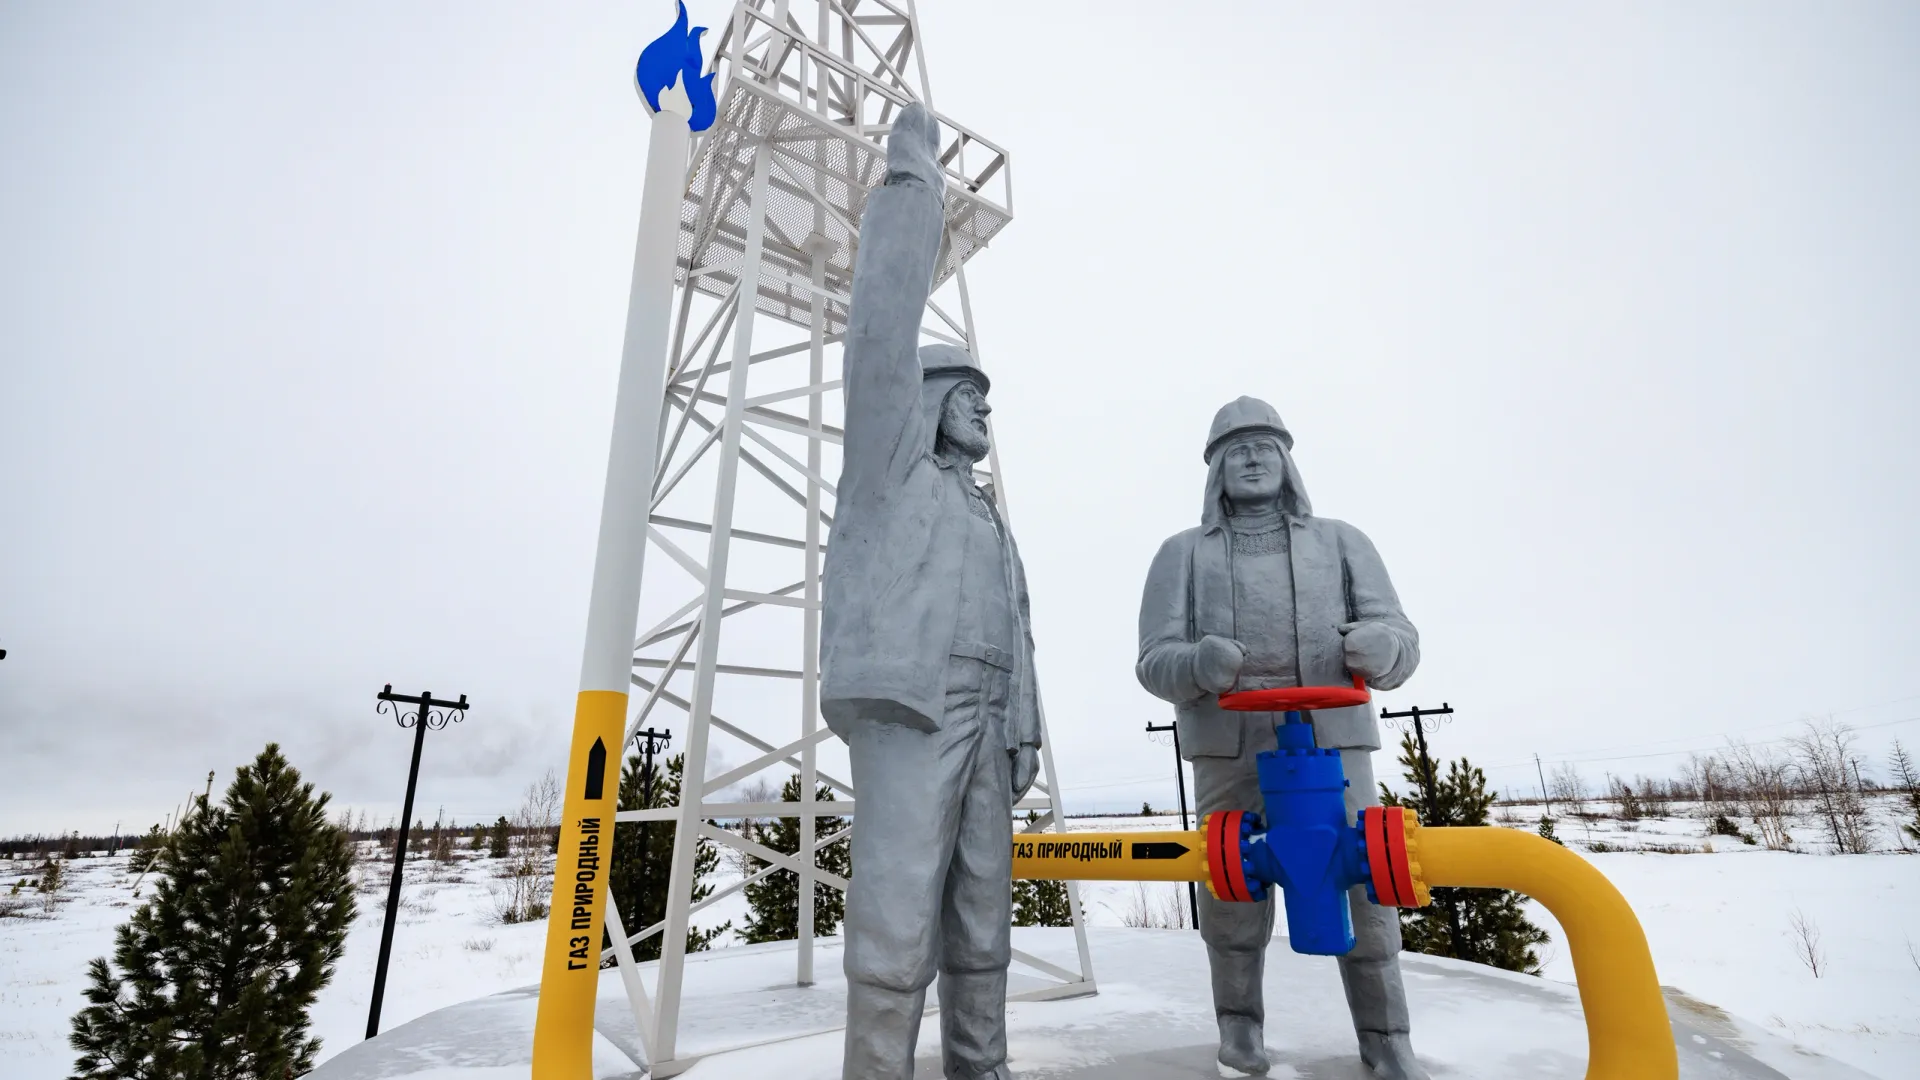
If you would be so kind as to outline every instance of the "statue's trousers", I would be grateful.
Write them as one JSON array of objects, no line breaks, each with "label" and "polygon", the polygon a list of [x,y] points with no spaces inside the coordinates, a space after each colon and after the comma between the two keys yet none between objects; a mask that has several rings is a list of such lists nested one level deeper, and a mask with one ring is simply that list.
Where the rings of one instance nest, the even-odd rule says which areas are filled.
[{"label": "statue's trousers", "polygon": [[895,723],[857,720],[848,731],[854,785],[862,808],[853,828],[853,875],[847,897],[845,964],[849,996],[845,1080],[896,1080],[913,1075],[913,1058],[927,987],[938,973],[946,1076],[963,1080],[992,1075],[1005,1064],[1005,986],[1010,957],[1011,769],[1002,728],[1012,675],[978,660],[955,657],[950,660],[943,717],[937,730],[926,731]]}]

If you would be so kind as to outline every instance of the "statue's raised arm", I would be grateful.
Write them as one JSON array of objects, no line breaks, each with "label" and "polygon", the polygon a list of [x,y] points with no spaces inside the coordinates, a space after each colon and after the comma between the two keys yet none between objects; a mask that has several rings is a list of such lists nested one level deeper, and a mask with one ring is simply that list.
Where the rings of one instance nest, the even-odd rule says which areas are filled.
[{"label": "statue's raised arm", "polygon": [[917,456],[931,444],[921,407],[922,371],[917,352],[919,331],[944,230],[944,176],[936,161],[938,125],[924,107],[914,103],[896,117],[888,143],[885,183],[871,192],[862,218],[849,321],[843,348],[846,419],[839,501],[880,497],[903,480]]}]

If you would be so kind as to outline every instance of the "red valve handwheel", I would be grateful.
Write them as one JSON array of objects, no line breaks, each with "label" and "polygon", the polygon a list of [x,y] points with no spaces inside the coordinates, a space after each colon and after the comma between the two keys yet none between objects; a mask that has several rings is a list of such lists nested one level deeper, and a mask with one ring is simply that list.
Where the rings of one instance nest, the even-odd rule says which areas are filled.
[{"label": "red valve handwheel", "polygon": [[1371,698],[1362,678],[1355,674],[1352,687],[1321,686],[1264,689],[1221,694],[1217,702],[1225,710],[1261,712],[1305,711],[1348,707],[1368,704]]}]

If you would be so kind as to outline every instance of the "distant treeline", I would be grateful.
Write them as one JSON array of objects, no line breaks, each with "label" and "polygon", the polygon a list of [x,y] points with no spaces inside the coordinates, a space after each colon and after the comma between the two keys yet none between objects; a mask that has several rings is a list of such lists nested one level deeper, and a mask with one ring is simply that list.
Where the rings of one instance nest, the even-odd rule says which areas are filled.
[{"label": "distant treeline", "polygon": [[37,859],[53,856],[69,859],[116,855],[139,848],[150,838],[133,834],[99,835],[83,835],[77,831],[63,835],[29,834],[0,838],[0,859]]},{"label": "distant treeline", "polygon": [[[107,857],[158,847],[166,841],[168,833],[157,824],[145,833],[86,834],[76,831],[63,834],[31,833],[0,837],[0,859],[40,860],[50,856],[65,859]],[[474,848],[489,847],[496,833],[503,845],[510,838],[544,832],[557,841],[558,827],[511,823],[504,816],[491,825],[458,826],[453,824],[417,822],[409,832],[409,850],[424,855],[429,846],[457,839]],[[393,848],[397,826],[371,827],[363,814],[356,820],[343,819],[338,825],[351,841],[377,841],[383,849]]]}]

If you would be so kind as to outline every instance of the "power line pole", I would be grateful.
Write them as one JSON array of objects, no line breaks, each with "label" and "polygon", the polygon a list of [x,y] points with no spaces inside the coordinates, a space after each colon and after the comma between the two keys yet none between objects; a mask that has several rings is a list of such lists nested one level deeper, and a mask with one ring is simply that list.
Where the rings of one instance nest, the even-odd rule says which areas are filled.
[{"label": "power line pole", "polygon": [[[659,749],[664,749],[671,741],[671,733],[650,728],[635,733],[635,738],[641,742],[640,750],[643,760],[642,785],[642,808],[652,808],[651,791],[654,773],[654,764],[657,741]],[[644,844],[641,854],[644,858]]]},{"label": "power line pole", "polygon": [[[403,878],[403,871],[416,787],[425,734],[429,728],[442,729],[451,721],[461,721],[468,706],[465,693],[456,701],[434,699],[429,691],[416,696],[393,695],[391,684],[387,684],[377,696],[376,713],[391,713],[401,728],[412,727],[415,731],[409,775],[401,820],[396,838],[395,856],[371,1001],[366,1037],[370,1039],[377,1035],[390,954]],[[400,704],[418,705],[417,712],[402,712]]]},{"label": "power line pole", "polygon": [[1403,712],[1389,712],[1383,708],[1380,715],[1381,720],[1410,719],[1416,739],[1419,758],[1419,781],[1428,824],[1445,825],[1440,816],[1437,798],[1435,769],[1429,752],[1422,717],[1432,717],[1451,716],[1454,712],[1448,703],[1444,703],[1440,709],[1423,709],[1417,706]]},{"label": "power line pole", "polygon": [[[1176,780],[1182,827],[1183,831],[1189,829],[1188,805],[1184,780],[1184,767],[1177,724],[1155,725],[1148,723],[1145,730],[1150,735],[1162,732],[1172,732],[1175,752]],[[1197,909],[1197,885],[1191,881],[1186,884],[1189,895],[1190,911],[1193,926],[1197,929],[1199,924]]]},{"label": "power line pole", "polygon": [[[661,750],[671,741],[671,733],[649,728],[636,733],[635,738],[641,741],[640,751],[643,759],[641,808],[648,809],[653,807],[651,796],[653,783],[656,742]],[[644,865],[653,822],[642,821],[633,824],[641,830],[641,841],[637,849],[637,875],[643,883],[646,879]],[[634,918],[642,920],[643,926],[646,915],[643,911],[634,913]]]},{"label": "power line pole", "polygon": [[[1440,709],[1423,709],[1417,706],[1401,712],[1389,712],[1383,708],[1379,716],[1385,721],[1410,720],[1417,744],[1418,758],[1418,780],[1425,809],[1425,820],[1428,825],[1443,826],[1449,824],[1440,814],[1436,774],[1426,738],[1423,718],[1451,717],[1453,713],[1449,703],[1444,702]],[[1444,901],[1438,901],[1447,913],[1451,944],[1457,959],[1462,947],[1462,932],[1457,904],[1450,898]]]},{"label": "power line pole", "polygon": [[1552,817],[1552,808],[1551,799],[1548,794],[1544,779],[1544,775],[1539,756],[1536,752],[1533,756],[1536,764],[1536,769],[1547,816]]}]

